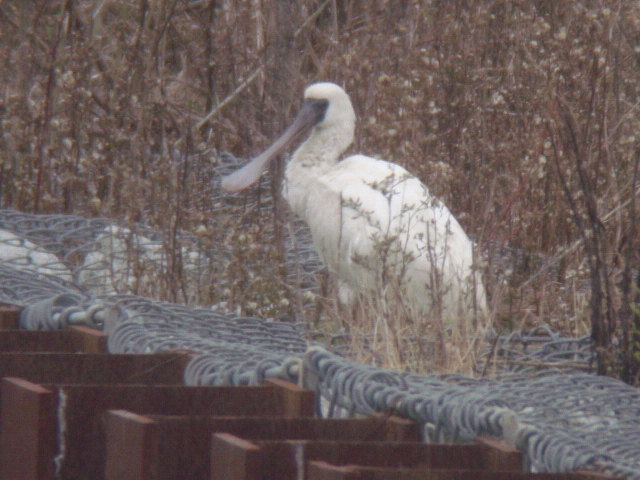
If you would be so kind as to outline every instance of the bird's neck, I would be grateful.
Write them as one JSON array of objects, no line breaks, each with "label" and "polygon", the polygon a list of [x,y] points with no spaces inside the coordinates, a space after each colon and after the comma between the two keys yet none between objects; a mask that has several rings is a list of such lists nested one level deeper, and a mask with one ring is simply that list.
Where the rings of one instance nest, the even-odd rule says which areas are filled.
[{"label": "bird's neck", "polygon": [[318,180],[321,176],[331,170],[338,162],[342,154],[351,142],[352,136],[347,137],[344,132],[333,132],[316,128],[305,142],[296,150],[287,166],[285,175],[286,179],[283,188],[283,193],[291,208],[297,215],[306,220],[307,214],[309,193],[319,187]]},{"label": "bird's neck", "polygon": [[348,128],[343,130],[332,128],[321,128],[315,127],[308,139],[295,151],[290,164],[293,167],[303,167],[322,170],[330,167],[336,164],[343,153],[351,143],[353,138],[353,130]]}]

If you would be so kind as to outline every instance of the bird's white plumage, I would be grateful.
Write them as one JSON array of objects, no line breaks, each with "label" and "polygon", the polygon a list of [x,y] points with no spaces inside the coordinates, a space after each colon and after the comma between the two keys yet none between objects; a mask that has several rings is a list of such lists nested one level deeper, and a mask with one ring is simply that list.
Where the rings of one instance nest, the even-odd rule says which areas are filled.
[{"label": "bird's white plumage", "polygon": [[[312,84],[305,92],[305,100],[327,100],[325,115],[315,124],[308,139],[297,149],[287,167],[283,192],[292,210],[309,224],[316,248],[332,274],[351,291],[346,295],[373,292],[376,296],[390,288],[401,290],[402,298],[415,311],[439,316],[448,322],[486,311],[486,303],[483,285],[473,268],[473,244],[446,206],[431,195],[424,184],[399,165],[361,155],[350,156],[340,161],[340,157],[353,140],[355,125],[355,116],[349,97],[340,86],[329,83]],[[245,177],[243,183],[256,181]]]},{"label": "bird's white plumage", "polygon": [[[474,307],[482,311],[485,307],[484,291],[479,277],[473,274],[473,253],[472,244],[459,224],[444,204],[430,195],[425,185],[403,168],[395,164],[360,155],[345,158],[326,172],[319,175],[302,190],[301,182],[288,174],[284,192],[293,210],[309,224],[315,245],[328,269],[346,286],[357,292],[380,291],[385,280],[394,280],[405,287],[405,298],[413,308],[426,313],[438,314],[451,319],[473,312]],[[350,292],[343,292],[343,297],[348,298]],[[292,167],[290,174],[295,174],[297,169]],[[475,302],[472,292],[476,289]],[[433,302],[438,297],[442,302]]]}]

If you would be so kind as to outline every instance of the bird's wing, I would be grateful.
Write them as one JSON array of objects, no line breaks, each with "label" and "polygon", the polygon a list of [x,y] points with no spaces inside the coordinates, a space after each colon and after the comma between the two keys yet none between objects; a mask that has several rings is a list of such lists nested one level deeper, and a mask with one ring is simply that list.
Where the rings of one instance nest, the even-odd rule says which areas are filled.
[{"label": "bird's wing", "polygon": [[470,242],[459,224],[444,204],[432,196],[425,185],[399,165],[358,155],[344,160],[326,176],[325,182],[340,198],[341,231],[340,248],[342,261],[358,262],[367,265],[380,265],[381,256],[387,256],[386,261],[405,263],[419,257],[431,257],[431,261],[438,261],[443,268],[453,251],[458,258],[468,256],[471,264]]},{"label": "bird's wing", "polygon": [[[473,285],[473,252],[472,243],[454,217],[444,204],[432,196],[425,185],[398,165],[362,156],[348,157],[319,176],[307,192],[305,218],[311,228],[315,244],[325,263],[339,281],[354,290],[383,292],[388,285],[401,285],[418,308],[429,309],[434,296],[446,295],[452,305],[464,306],[469,288]],[[477,281],[476,295],[478,308],[483,309],[485,302],[481,282]]]}]

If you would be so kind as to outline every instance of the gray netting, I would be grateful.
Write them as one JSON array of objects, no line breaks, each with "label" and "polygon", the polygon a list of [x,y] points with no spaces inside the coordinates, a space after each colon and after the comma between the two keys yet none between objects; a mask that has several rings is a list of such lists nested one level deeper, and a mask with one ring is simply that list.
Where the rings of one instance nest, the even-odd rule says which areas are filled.
[{"label": "gray netting", "polygon": [[275,376],[303,384],[319,393],[319,411],[328,416],[344,416],[392,410],[423,425],[424,441],[468,441],[481,434],[501,438],[525,452],[530,470],[556,472],[582,467],[640,479],[640,391],[618,381],[585,373],[590,369],[592,354],[588,339],[564,338],[547,327],[500,337],[485,361],[488,366],[499,366],[499,380],[448,375],[423,376],[380,369],[349,360],[320,345],[310,345],[303,330],[290,323],[258,320],[201,308],[192,308],[127,294],[104,293],[103,289],[78,284],[78,267],[96,244],[95,239],[113,225],[104,219],[88,220],[71,216],[35,216],[0,210],[0,229],[10,233],[0,237],[0,301],[25,306],[20,322],[24,329],[54,329],[79,324],[101,328],[109,333],[109,351],[146,353],[181,350],[194,354],[185,371],[185,382],[190,385],[258,384],[266,377]]},{"label": "gray netting", "polygon": [[[105,294],[138,292],[153,295],[156,276],[167,273],[169,252],[168,243],[163,241],[159,234],[141,225],[122,226],[103,218],[88,219],[72,215],[33,215],[6,209],[0,211],[0,244],[2,248],[0,258],[5,265],[12,265],[21,269],[55,276],[76,284],[95,293]],[[205,257],[198,252],[196,240],[186,234],[182,240],[181,250],[189,280],[197,281],[200,277],[205,276],[208,263]]]},{"label": "gray netting", "polygon": [[588,374],[521,376],[496,381],[485,379],[472,379],[455,375],[445,375],[424,377],[406,373],[386,371],[358,364],[331,354],[319,348],[311,348],[305,357],[305,365],[315,378],[317,388],[330,402],[329,412],[339,410],[362,413],[393,410],[424,425],[426,441],[470,440],[483,433],[501,438],[525,452],[531,469],[535,471],[561,472],[581,467],[601,470],[632,478],[640,478],[640,391],[613,379]]},{"label": "gray netting", "polygon": [[[197,236],[183,232],[171,242],[162,233],[140,224],[123,224],[104,218],[85,218],[80,216],[59,214],[35,215],[8,209],[0,209],[0,262],[23,270],[52,275],[77,285],[96,294],[135,294],[159,299],[167,289],[167,285],[182,276],[178,289],[185,300],[197,304],[201,292],[208,290],[214,279],[216,289],[225,291],[227,278],[220,273],[232,260],[232,247],[219,240],[213,248],[205,249]],[[323,267],[313,247],[308,228],[300,220],[291,220],[283,231],[286,275],[288,283],[296,286],[302,291],[316,290],[315,274]],[[260,189],[260,196],[231,197],[220,192],[217,180],[203,179],[211,184],[212,216],[223,213],[228,217],[241,218],[248,210],[272,210],[273,200],[267,189]],[[237,160],[229,155],[220,155],[213,172],[216,179],[236,168]],[[173,264],[170,259],[179,261],[179,265]]]},{"label": "gray netting", "polygon": [[544,324],[527,331],[517,330],[498,337],[490,351],[478,367],[478,372],[498,372],[498,376],[508,376],[515,373],[531,375],[541,371],[546,373],[555,372],[592,372],[595,368],[594,363],[595,359],[591,337],[587,335],[576,338],[566,337],[554,331],[547,325]]}]

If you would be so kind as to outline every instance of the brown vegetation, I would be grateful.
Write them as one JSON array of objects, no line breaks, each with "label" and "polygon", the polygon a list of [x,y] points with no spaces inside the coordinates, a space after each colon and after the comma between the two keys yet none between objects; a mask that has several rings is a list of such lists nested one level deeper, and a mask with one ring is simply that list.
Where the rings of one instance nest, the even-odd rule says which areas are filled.
[{"label": "brown vegetation", "polygon": [[[221,208],[213,186],[216,152],[228,151],[242,158],[255,154],[280,132],[297,107],[305,85],[324,79],[342,84],[350,94],[360,120],[354,150],[398,162],[420,177],[454,212],[485,256],[487,281],[497,328],[510,328],[544,322],[578,335],[592,324],[601,359],[600,371],[637,381],[639,252],[638,207],[640,143],[640,3],[609,0],[565,2],[534,0],[512,2],[315,0],[305,2],[201,0],[67,0],[43,2],[0,1],[0,205],[28,211],[77,213],[141,221],[161,231],[177,243],[177,230],[197,231],[204,246],[214,250],[226,243],[243,262],[216,267],[232,287],[222,292],[211,279],[196,301],[205,304],[224,299],[236,304],[253,305],[259,314],[303,313],[298,292],[283,282],[277,258],[281,258],[282,206],[278,201],[274,212],[245,211],[254,226],[242,227]],[[516,250],[517,261],[508,268],[503,261],[506,246]],[[603,355],[613,342],[624,348],[625,356]],[[181,300],[178,287],[167,288],[167,299]],[[179,281],[179,261],[175,261],[171,277]]]}]

